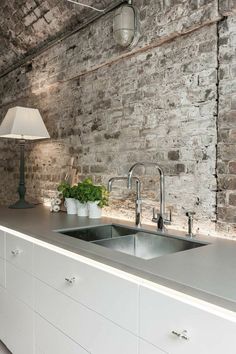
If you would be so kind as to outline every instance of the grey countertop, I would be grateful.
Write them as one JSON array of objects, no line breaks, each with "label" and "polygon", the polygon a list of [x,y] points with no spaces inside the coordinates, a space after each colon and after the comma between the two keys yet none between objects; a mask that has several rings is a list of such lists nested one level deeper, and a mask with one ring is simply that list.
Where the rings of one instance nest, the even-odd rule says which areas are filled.
[{"label": "grey countertop", "polygon": [[[68,229],[82,227],[107,224],[115,224],[133,226],[130,222],[107,218],[103,218],[99,220],[91,220],[87,218],[82,218],[75,215],[68,215],[64,212],[56,213],[50,213],[47,207],[39,206],[33,209],[15,210],[4,207],[0,207],[0,225],[4,226],[73,252],[106,264],[119,269],[159,284],[198,298],[236,312],[236,242],[230,240],[211,237],[199,236],[193,240],[209,244],[206,246],[163,256],[149,260],[145,260],[114,251],[110,249],[54,232],[54,230]],[[175,235],[179,238],[186,238],[183,233],[179,232],[169,231],[169,235]],[[143,228],[148,230],[155,231],[155,225],[153,226],[144,226]]]}]

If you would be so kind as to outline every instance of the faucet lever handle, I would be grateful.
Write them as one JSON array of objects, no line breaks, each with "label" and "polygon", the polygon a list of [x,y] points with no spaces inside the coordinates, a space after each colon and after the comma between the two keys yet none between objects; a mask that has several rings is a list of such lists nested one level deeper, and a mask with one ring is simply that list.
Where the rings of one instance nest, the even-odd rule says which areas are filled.
[{"label": "faucet lever handle", "polygon": [[169,211],[169,221],[171,224],[172,220],[172,208],[170,208]]},{"label": "faucet lever handle", "polygon": [[197,213],[193,212],[189,211],[190,212],[186,212],[186,216],[188,217],[188,233],[185,235],[189,237],[194,237],[195,235],[193,233],[193,216]]},{"label": "faucet lever handle", "polygon": [[153,207],[153,220],[157,219],[157,215],[155,207]]},{"label": "faucet lever handle", "polygon": [[166,212],[164,220],[164,224],[169,225],[172,223],[172,208],[170,208],[169,211],[169,216]]},{"label": "faucet lever handle", "polygon": [[190,212],[186,212],[186,216],[189,218],[191,218],[197,213],[193,212],[189,211]]}]

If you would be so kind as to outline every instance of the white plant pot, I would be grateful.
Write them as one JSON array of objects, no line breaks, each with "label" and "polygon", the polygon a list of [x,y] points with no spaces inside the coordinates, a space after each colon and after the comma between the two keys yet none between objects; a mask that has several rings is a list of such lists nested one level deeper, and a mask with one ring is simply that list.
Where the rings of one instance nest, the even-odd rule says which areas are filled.
[{"label": "white plant pot", "polygon": [[102,207],[101,209],[98,205],[99,202],[97,201],[95,202],[88,202],[89,218],[93,219],[97,219],[101,218],[102,214]]},{"label": "white plant pot", "polygon": [[83,217],[87,217],[88,215],[88,204],[86,203],[80,203],[82,202],[77,201],[77,215]]},{"label": "white plant pot", "polygon": [[68,214],[72,215],[77,214],[77,207],[76,200],[73,198],[65,198],[65,204],[64,204],[67,210],[67,214]]}]

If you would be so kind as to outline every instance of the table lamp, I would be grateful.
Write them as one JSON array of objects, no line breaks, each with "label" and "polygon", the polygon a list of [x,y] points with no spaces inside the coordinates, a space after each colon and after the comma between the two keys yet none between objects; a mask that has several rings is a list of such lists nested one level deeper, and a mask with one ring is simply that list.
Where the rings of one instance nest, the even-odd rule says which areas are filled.
[{"label": "table lamp", "polygon": [[20,153],[20,174],[18,192],[19,196],[19,200],[14,204],[8,207],[15,209],[31,208],[35,205],[28,203],[25,199],[26,188],[25,185],[25,175],[24,160],[25,140],[32,140],[45,139],[50,138],[49,134],[46,128],[38,109],[22,107],[16,106],[18,107],[10,108],[8,111],[0,126],[0,137],[8,138],[19,139]]}]

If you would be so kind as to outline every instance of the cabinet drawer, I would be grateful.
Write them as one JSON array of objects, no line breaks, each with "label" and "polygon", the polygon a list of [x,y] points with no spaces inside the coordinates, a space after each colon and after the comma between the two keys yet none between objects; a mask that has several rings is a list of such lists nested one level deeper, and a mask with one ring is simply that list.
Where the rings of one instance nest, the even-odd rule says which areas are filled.
[{"label": "cabinet drawer", "polygon": [[0,341],[4,342],[5,344],[6,332],[6,327],[5,310],[5,306],[6,290],[0,287]]},{"label": "cabinet drawer", "polygon": [[139,354],[166,354],[166,352],[164,352],[152,345],[153,344],[148,343],[145,341],[141,339],[139,341]]},{"label": "cabinet drawer", "polygon": [[6,285],[7,291],[20,300],[32,308],[34,307],[34,279],[32,275],[23,271],[15,266],[8,262],[6,262],[6,277],[7,281]]},{"label": "cabinet drawer", "polygon": [[33,338],[31,338],[27,335],[18,330],[14,327],[13,327],[8,330],[5,340],[5,342],[7,347],[11,352],[13,354],[33,354],[35,353],[34,348],[34,343]]},{"label": "cabinet drawer", "polygon": [[1,230],[0,231],[0,258],[3,258],[4,260],[5,256],[5,232]]},{"label": "cabinet drawer", "polygon": [[10,351],[15,354],[34,354],[34,312],[26,305],[20,301],[16,299],[7,292],[6,293],[4,308],[5,326],[6,334],[5,338],[5,342]]},{"label": "cabinet drawer", "polygon": [[[210,354],[208,353],[220,354],[224,353],[231,354],[235,354],[236,339],[235,335],[236,331],[236,323],[207,311],[181,301],[152,289],[141,287],[140,292],[140,336],[160,348],[172,354]],[[171,332],[173,331],[180,333],[187,329],[187,336],[189,336],[189,340],[179,337]]]},{"label": "cabinet drawer", "polygon": [[106,319],[95,312],[82,305],[70,298],[36,279],[36,312],[39,314],[92,354],[137,354],[137,338],[125,330]]},{"label": "cabinet drawer", "polygon": [[61,332],[54,327],[41,317],[38,315],[36,315],[35,328],[36,348],[36,354],[42,353],[45,354],[88,354],[88,352],[86,351],[76,343],[66,336]]},{"label": "cabinet drawer", "polygon": [[33,267],[33,243],[27,241],[19,237],[14,236],[8,233],[6,233],[6,259],[11,263],[17,267],[29,273],[32,273]]},{"label": "cabinet drawer", "polygon": [[[35,246],[35,276],[55,288],[95,311],[118,324],[122,327],[136,334],[138,330],[137,327],[138,319],[137,315],[138,309],[138,285],[126,279],[121,278],[110,273],[96,268],[87,264],[60,254],[39,246]],[[65,278],[70,279],[74,277],[76,279],[72,285],[65,281]]]},{"label": "cabinet drawer", "polygon": [[6,285],[6,261],[4,259],[0,258],[0,286],[5,287]]}]

